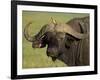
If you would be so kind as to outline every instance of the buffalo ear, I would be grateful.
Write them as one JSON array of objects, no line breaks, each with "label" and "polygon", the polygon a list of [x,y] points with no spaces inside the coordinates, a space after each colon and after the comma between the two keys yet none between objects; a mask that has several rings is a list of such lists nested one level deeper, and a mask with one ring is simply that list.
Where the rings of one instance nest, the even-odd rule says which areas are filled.
[{"label": "buffalo ear", "polygon": [[51,21],[50,22],[54,24],[57,24],[56,20],[54,20],[51,16]]},{"label": "buffalo ear", "polygon": [[71,36],[70,35],[66,35],[65,40],[65,46],[66,48],[70,48],[71,45],[75,39]]}]

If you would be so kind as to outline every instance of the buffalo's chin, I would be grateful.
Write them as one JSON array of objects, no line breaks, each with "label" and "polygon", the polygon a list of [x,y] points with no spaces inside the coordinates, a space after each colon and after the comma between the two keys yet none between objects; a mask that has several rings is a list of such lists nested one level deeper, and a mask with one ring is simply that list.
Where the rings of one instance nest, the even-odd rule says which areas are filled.
[{"label": "buffalo's chin", "polygon": [[47,56],[52,58],[52,61],[56,61],[61,55],[61,53],[57,54],[59,55],[53,55],[47,54]]},{"label": "buffalo's chin", "polygon": [[52,61],[56,61],[57,57],[52,57]]}]

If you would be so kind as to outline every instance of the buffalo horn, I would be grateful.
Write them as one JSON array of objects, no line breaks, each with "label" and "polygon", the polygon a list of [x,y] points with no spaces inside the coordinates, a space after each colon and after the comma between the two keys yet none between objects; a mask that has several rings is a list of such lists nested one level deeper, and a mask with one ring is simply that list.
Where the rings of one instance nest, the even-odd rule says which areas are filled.
[{"label": "buffalo horn", "polygon": [[27,40],[31,42],[33,41],[33,40],[32,36],[29,36],[28,30],[29,26],[33,23],[31,22],[30,22],[25,26],[24,31],[24,35],[26,39]]},{"label": "buffalo horn", "polygon": [[73,36],[74,37],[78,39],[83,39],[87,37],[88,35],[84,33],[80,33],[74,30],[70,25],[66,24],[59,24],[55,27],[55,31],[59,32],[63,32],[68,33],[68,34]]},{"label": "buffalo horn", "polygon": [[33,42],[33,41],[38,39],[43,38],[44,34],[46,30],[47,25],[44,25],[42,28],[36,35],[32,36],[29,35],[28,30],[29,26],[33,23],[31,22],[29,22],[24,29],[24,35],[26,39],[27,40],[31,42]]}]

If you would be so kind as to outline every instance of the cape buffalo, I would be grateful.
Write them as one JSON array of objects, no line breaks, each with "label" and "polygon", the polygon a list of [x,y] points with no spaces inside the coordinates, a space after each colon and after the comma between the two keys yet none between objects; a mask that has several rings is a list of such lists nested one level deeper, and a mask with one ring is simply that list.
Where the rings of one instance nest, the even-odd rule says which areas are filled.
[{"label": "cape buffalo", "polygon": [[52,19],[51,23],[47,24],[44,25],[41,29],[36,35],[31,37],[29,34],[28,29],[29,25],[30,27],[31,22],[27,24],[24,30],[24,35],[27,40],[31,42],[32,42],[32,47],[35,48],[42,48],[46,46],[47,44],[47,52],[46,50],[47,56],[50,56],[54,62],[57,58],[58,59],[62,61],[69,66],[82,66],[89,65],[89,15],[88,17],[76,18],[75,18],[71,20],[66,23],[57,23],[52,17]]}]

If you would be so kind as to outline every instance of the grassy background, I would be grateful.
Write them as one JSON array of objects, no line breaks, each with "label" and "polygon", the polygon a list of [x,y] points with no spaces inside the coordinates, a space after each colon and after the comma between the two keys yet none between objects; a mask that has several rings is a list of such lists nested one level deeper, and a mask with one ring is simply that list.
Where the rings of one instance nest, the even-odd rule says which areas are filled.
[{"label": "grassy background", "polygon": [[[54,63],[50,57],[48,58],[46,54],[46,48],[40,48],[42,49],[36,48],[33,49],[32,47],[32,43],[28,42],[23,35],[22,52],[23,50],[22,57],[23,57],[22,60],[23,58],[22,63],[22,67],[26,69],[27,68],[37,68],[52,67],[63,67],[67,65],[62,62],[58,60],[57,59]],[[23,11],[22,16],[22,27],[24,30],[25,25],[31,21],[34,23],[32,24],[31,25],[31,26],[29,30],[29,32],[31,36],[37,33],[38,31],[39,33],[39,31],[43,25],[48,23],[50,22],[50,18],[53,17],[57,22],[61,22],[65,23],[71,19],[77,17],[81,17],[88,16],[88,14],[84,14],[80,13],[82,14],[76,13],[61,13],[45,12],[41,12]]]}]

